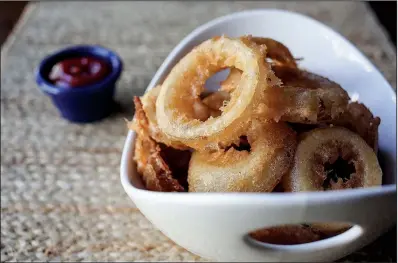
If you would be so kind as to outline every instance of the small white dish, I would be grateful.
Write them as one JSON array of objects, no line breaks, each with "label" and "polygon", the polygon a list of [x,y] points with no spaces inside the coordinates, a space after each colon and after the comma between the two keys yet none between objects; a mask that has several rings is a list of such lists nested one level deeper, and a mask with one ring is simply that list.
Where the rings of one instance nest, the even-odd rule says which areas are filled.
[{"label": "small white dish", "polygon": [[[257,36],[271,37],[285,44],[296,57],[303,57],[300,66],[335,81],[348,91],[351,96],[366,104],[382,120],[379,130],[379,147],[382,153],[381,162],[383,168],[385,185],[379,187],[339,191],[296,193],[167,193],[146,191],[143,187],[132,160],[135,134],[130,131],[126,140],[121,161],[121,182],[126,192],[143,214],[168,237],[186,249],[205,258],[218,261],[261,261],[265,262],[322,261],[333,261],[349,254],[371,242],[396,222],[396,94],[381,74],[363,54],[342,36],[323,24],[303,15],[286,11],[265,9],[239,12],[216,19],[199,27],[181,41],[164,61],[149,85],[147,90],[162,82],[165,77],[178,60],[198,44],[211,37],[224,34],[233,37],[250,34]],[[351,229],[335,237],[307,244],[284,246],[267,244],[254,241],[247,237],[247,233],[259,228],[287,224],[309,223],[311,222],[348,222],[356,225]]]}]

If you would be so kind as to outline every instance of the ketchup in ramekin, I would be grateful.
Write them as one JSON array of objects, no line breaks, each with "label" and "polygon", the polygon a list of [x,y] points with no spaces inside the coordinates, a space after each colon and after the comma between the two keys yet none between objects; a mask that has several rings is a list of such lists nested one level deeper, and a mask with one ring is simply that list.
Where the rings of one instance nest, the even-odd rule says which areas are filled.
[{"label": "ketchup in ramekin", "polygon": [[122,62],[119,56],[109,49],[95,45],[81,45],[65,48],[45,58],[40,64],[36,72],[36,80],[41,90],[51,97],[54,104],[58,109],[62,117],[72,122],[85,123],[99,120],[109,115],[115,108],[115,103],[113,99],[116,83],[122,71]]},{"label": "ketchup in ramekin", "polygon": [[93,84],[104,79],[110,72],[110,67],[107,62],[102,59],[97,58],[93,56],[81,56],[83,57],[68,58],[61,61],[55,64],[52,69],[49,75],[49,80],[53,82],[56,86],[65,87],[72,87],[70,88],[82,87],[88,85]]}]

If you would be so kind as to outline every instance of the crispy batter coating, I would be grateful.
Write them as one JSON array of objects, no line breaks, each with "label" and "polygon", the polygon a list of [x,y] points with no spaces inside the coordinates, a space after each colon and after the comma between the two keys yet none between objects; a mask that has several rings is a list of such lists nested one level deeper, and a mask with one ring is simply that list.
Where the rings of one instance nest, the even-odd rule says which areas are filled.
[{"label": "crispy batter coating", "polygon": [[[293,56],[288,48],[280,42],[270,38],[257,37],[253,37],[249,35],[240,38],[245,41],[251,42],[256,45],[265,46],[267,51],[265,54],[265,59],[270,61],[271,66],[281,66],[288,67],[297,68],[296,60]],[[230,74],[225,80],[221,82],[220,90],[228,92],[232,92],[238,85],[241,78],[242,71],[234,67],[230,69]],[[272,81],[274,86],[280,84],[278,79],[273,76],[269,76],[272,78],[268,81]]]},{"label": "crispy batter coating", "polygon": [[264,45],[267,47],[267,51],[266,58],[270,59],[272,64],[275,65],[280,65],[287,66],[295,68],[297,68],[297,65],[296,60],[288,48],[280,42],[273,39],[272,38],[254,37],[249,36],[248,39],[258,45]]},{"label": "crispy batter coating", "polygon": [[[137,136],[135,142],[135,147],[134,160],[137,164],[137,171],[141,174],[145,187],[149,190],[155,191],[176,192],[181,192],[185,190],[178,180],[174,178],[173,172],[168,165],[162,155],[162,146],[149,136],[149,123],[142,106],[142,104],[139,98],[135,96],[134,100],[136,111],[132,126],[137,133]],[[179,151],[180,153],[185,155],[189,153],[189,151]]]},{"label": "crispy batter coating", "polygon": [[[376,155],[372,148],[358,135],[347,129],[342,127],[330,127],[328,128],[317,128],[302,135],[296,150],[293,166],[291,170],[282,180],[284,190],[290,192],[338,190],[376,186],[380,186],[382,182],[382,172]],[[321,231],[335,231],[347,229],[350,225],[337,223],[329,224],[313,224],[313,226]]]},{"label": "crispy batter coating", "polygon": [[346,109],[349,101],[348,93],[338,84],[326,78],[304,70],[283,66],[274,66],[273,69],[277,77],[281,79],[284,87],[284,95],[292,99],[288,105],[287,103],[285,112],[281,119],[285,121],[303,123],[318,123],[333,120],[339,118]]},{"label": "crispy batter coating", "polygon": [[[338,119],[346,110],[349,100],[348,93],[336,83],[328,79],[315,74],[300,69],[282,65],[274,65],[272,68],[276,76],[283,82],[281,88],[275,85],[266,91],[265,104],[268,108],[267,112],[276,121],[280,120],[295,123],[315,124],[329,122]],[[221,90],[232,92],[239,83],[241,74],[240,70],[233,68],[226,80],[221,83]]]},{"label": "crispy batter coating", "polygon": [[[281,43],[269,38],[249,37],[243,38],[258,45],[264,45],[267,47],[266,58],[272,60],[271,65],[276,77],[280,79],[282,83],[283,89],[276,88],[280,83],[274,79],[268,80],[275,84],[273,89],[269,89],[266,103],[265,104],[268,108],[268,112],[272,112],[273,119],[277,121],[281,120],[296,123],[308,123],[313,124],[337,119],[346,109],[349,99],[347,92],[336,83],[328,79],[306,71],[299,69],[295,59],[288,48]],[[236,68],[231,68],[229,76],[221,84],[221,90],[231,92],[239,85],[242,72]]]},{"label": "crispy batter coating", "polygon": [[212,116],[215,117],[219,116],[223,113],[220,109],[226,105],[229,101],[231,97],[229,93],[225,91],[220,90],[212,93],[205,97],[202,101],[211,111]]},{"label": "crispy batter coating", "polygon": [[337,126],[346,128],[357,134],[362,137],[369,146],[374,149],[376,154],[378,150],[378,128],[381,122],[380,117],[374,117],[370,110],[362,103],[355,102],[351,102],[343,113],[340,117],[327,123],[310,124],[292,123],[288,124],[299,134],[312,130],[316,128],[321,128]]},{"label": "crispy batter coating", "polygon": [[[288,48],[274,39],[246,36],[234,39],[222,36],[207,40],[188,53],[172,70],[163,84],[149,91],[140,99],[135,97],[136,112],[133,122],[128,125],[137,132],[134,159],[147,189],[157,191],[222,192],[289,192],[338,190],[381,185],[382,172],[376,156],[378,144],[378,129],[381,119],[374,116],[366,106],[357,102],[349,103],[348,93],[339,85],[331,80],[299,68],[294,57]],[[249,234],[255,239],[272,244],[301,244],[319,240],[344,232],[352,226],[344,223],[311,223],[311,225],[282,226],[259,230]],[[205,80],[216,72],[230,67],[230,74],[222,83],[219,91],[205,95]],[[194,148],[192,155],[189,151],[183,149]]]},{"label": "crispy batter coating", "polygon": [[348,105],[347,109],[338,119],[329,123],[339,126],[345,127],[354,132],[363,138],[369,146],[373,148],[377,154],[378,148],[378,128],[381,122],[380,117],[374,117],[370,110],[363,104],[357,102],[353,102]]},{"label": "crispy batter coating", "polygon": [[[263,107],[265,92],[270,87],[267,79],[273,74],[269,66],[263,58],[265,49],[259,46],[241,39],[234,39],[222,36],[205,41],[196,47],[177,63],[163,83],[156,104],[156,115],[160,129],[169,136],[174,138],[197,150],[219,150],[219,143],[228,144],[233,143],[247,127],[256,111]],[[243,71],[240,84],[232,93],[228,104],[221,108],[222,114],[217,117],[211,117],[204,121],[196,118],[194,106],[204,89],[205,80],[219,70],[231,66],[238,68]]]},{"label": "crispy batter coating", "polygon": [[159,85],[146,92],[142,97],[141,100],[142,107],[144,111],[146,118],[148,121],[148,130],[149,134],[155,141],[177,149],[185,150],[189,148],[180,142],[171,138],[164,133],[159,129],[156,117],[156,101],[161,88],[161,86]]},{"label": "crispy batter coating", "polygon": [[331,127],[327,128],[318,128],[305,133],[300,140],[295,154],[293,166],[290,173],[284,177],[284,187],[285,191],[317,191],[376,186],[381,185],[382,172],[376,156],[374,152],[360,136],[343,127]]},{"label": "crispy batter coating", "polygon": [[295,134],[285,123],[261,123],[257,122],[252,124],[246,134],[250,149],[243,145],[230,147],[213,152],[193,152],[189,167],[188,176],[189,192],[271,192],[280,181],[283,175],[287,173],[291,165],[296,145],[296,138]]}]

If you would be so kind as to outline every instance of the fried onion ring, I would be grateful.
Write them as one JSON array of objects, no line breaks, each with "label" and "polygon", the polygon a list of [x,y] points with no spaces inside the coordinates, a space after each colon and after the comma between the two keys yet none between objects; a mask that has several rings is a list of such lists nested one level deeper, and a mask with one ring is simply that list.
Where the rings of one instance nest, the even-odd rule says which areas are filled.
[{"label": "fried onion ring", "polygon": [[338,126],[342,126],[354,132],[360,136],[366,141],[369,146],[373,148],[377,154],[378,148],[378,128],[381,122],[380,117],[374,117],[372,113],[364,104],[356,102],[351,102],[348,106],[346,111],[336,120],[331,122],[334,125]]},{"label": "fried onion ring", "polygon": [[137,164],[137,170],[140,174],[143,181],[144,185],[147,190],[155,191],[170,192],[181,192],[185,191],[182,185],[177,180],[172,177],[172,173],[168,166],[160,156],[160,149],[158,145],[151,139],[147,139],[137,136],[135,143],[135,149],[134,160]]},{"label": "fried onion ring", "polygon": [[275,40],[271,38],[257,37],[248,37],[248,39],[258,45],[265,45],[267,48],[267,54],[266,58],[268,58],[273,61],[271,63],[274,65],[280,65],[287,66],[295,68],[297,68],[297,65],[296,60],[293,56],[288,48],[280,42]]},{"label": "fried onion ring", "polygon": [[244,40],[252,42],[257,45],[266,45],[267,51],[265,58],[266,59],[270,60],[271,65],[288,66],[288,67],[297,68],[296,60],[288,48],[280,42],[275,40],[271,38],[258,37],[254,37],[249,35],[250,36],[244,36],[240,38]]},{"label": "fried onion ring", "polygon": [[235,68],[231,68],[227,78],[220,83],[220,90],[223,91],[230,93],[233,92],[238,85],[240,81],[242,73],[239,69]]},{"label": "fried onion ring", "polygon": [[346,110],[338,119],[331,121],[327,123],[311,124],[289,123],[292,128],[299,134],[309,131],[316,128],[321,128],[337,126],[344,127],[348,129],[362,137],[368,145],[374,149],[375,153],[379,152],[378,151],[378,128],[381,122],[380,117],[374,117],[372,113],[364,104],[356,102],[350,102]]},{"label": "fried onion ring", "polygon": [[[140,101],[145,115],[148,122],[148,130],[149,136],[153,138],[157,142],[162,143],[166,145],[174,148],[184,150],[189,148],[187,146],[177,141],[172,139],[164,133],[159,129],[156,117],[156,101],[161,88],[159,84],[145,93],[142,97]],[[133,130],[134,123],[128,123],[128,127]]]},{"label": "fried onion ring", "polygon": [[[380,186],[382,182],[382,171],[379,165],[377,157],[374,152],[360,136],[343,127],[333,127],[329,128],[318,128],[303,134],[303,138],[299,143],[295,154],[293,166],[289,174],[283,177],[282,181],[284,190],[290,192],[335,190],[376,186]],[[347,230],[351,225],[344,223],[315,223],[311,226],[326,234]]]},{"label": "fried onion ring", "polygon": [[339,118],[346,109],[350,98],[349,97],[347,92],[338,84],[326,78],[310,72],[283,66],[274,66],[273,69],[277,77],[281,79],[283,84],[285,87],[283,90],[284,96],[289,102],[283,115],[282,120],[291,122],[306,123],[316,123],[329,121]]},{"label": "fried onion ring", "polygon": [[[339,118],[346,110],[349,100],[348,93],[336,83],[328,79],[315,74],[300,69],[287,66],[274,65],[272,68],[276,76],[281,80],[283,84],[281,88],[275,87],[272,89],[268,89],[265,104],[270,108],[266,111],[276,121],[280,120],[295,123],[299,123],[314,124],[322,122],[329,122]],[[221,83],[221,90],[233,91],[236,84],[239,80],[241,73],[238,69],[231,69],[229,76]]]},{"label": "fried onion ring", "polygon": [[289,192],[334,190],[376,186],[381,185],[382,173],[377,157],[373,151],[360,136],[343,127],[331,127],[327,128],[318,128],[304,134],[297,147],[294,160],[294,164],[290,172],[283,180],[283,188]]},{"label": "fried onion ring", "polygon": [[133,158],[137,165],[137,170],[141,175],[144,185],[146,189],[154,191],[177,192],[181,192],[185,190],[178,180],[173,177],[173,172],[165,161],[161,154],[162,152],[162,147],[149,136],[149,123],[144,111],[142,104],[139,98],[135,96],[134,101],[136,110],[132,125],[137,134],[135,141],[134,157]]},{"label": "fried onion ring", "polygon": [[215,92],[204,92],[200,95],[200,99],[195,100],[193,106],[194,114],[195,118],[204,121],[211,117],[219,117],[223,112],[219,109],[222,107],[228,102],[230,98],[230,94],[224,91],[219,91]]},{"label": "fried onion ring", "polygon": [[[267,48],[266,56],[265,59],[271,60],[271,65],[287,66],[288,67],[297,68],[296,60],[293,56],[288,48],[280,42],[270,38],[254,37],[250,36],[246,36],[241,38],[252,42],[258,45],[265,45]],[[226,79],[221,82],[220,90],[230,92],[232,92],[238,84],[240,80],[241,76],[241,71],[236,68],[231,68],[230,73]]]},{"label": "fried onion ring", "polygon": [[[269,87],[266,77],[273,74],[268,64],[263,60],[265,49],[242,39],[233,39],[223,36],[208,40],[199,45],[179,61],[164,81],[156,103],[156,115],[160,129],[169,136],[197,150],[210,149],[220,149],[219,142],[226,144],[234,142],[246,128],[264,100],[265,92]],[[243,71],[240,81],[232,94],[229,103],[221,108],[222,114],[218,117],[212,118],[202,121],[195,117],[192,105],[200,98],[206,79],[221,69],[233,66]]]},{"label": "fried onion ring", "polygon": [[188,188],[190,192],[271,192],[280,181],[283,175],[288,172],[293,159],[296,143],[296,137],[294,132],[284,123],[259,123],[255,122],[251,127],[247,133],[247,140],[250,145],[250,150],[240,150],[235,147],[214,152],[193,152],[189,166],[188,175]]},{"label": "fried onion ring", "polygon": [[222,113],[220,109],[226,105],[229,101],[231,97],[229,93],[224,91],[217,91],[213,93],[212,93],[204,98],[202,101],[208,108],[214,111],[218,114],[218,117]]}]

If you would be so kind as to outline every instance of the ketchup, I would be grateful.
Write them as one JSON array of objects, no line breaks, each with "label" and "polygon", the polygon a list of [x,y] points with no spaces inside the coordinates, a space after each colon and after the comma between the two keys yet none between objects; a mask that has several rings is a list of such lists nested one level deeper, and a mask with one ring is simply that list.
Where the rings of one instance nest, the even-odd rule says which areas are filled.
[{"label": "ketchup", "polygon": [[73,88],[93,84],[105,78],[110,72],[110,68],[108,64],[104,61],[95,57],[79,57],[66,59],[61,61],[54,65],[49,76],[49,80],[53,82],[57,86],[65,87],[69,87]]}]

